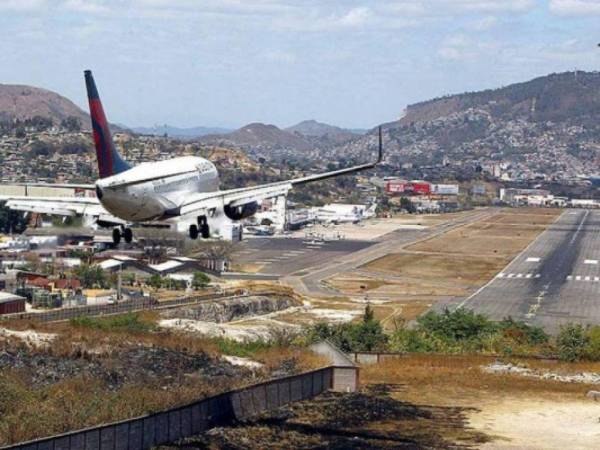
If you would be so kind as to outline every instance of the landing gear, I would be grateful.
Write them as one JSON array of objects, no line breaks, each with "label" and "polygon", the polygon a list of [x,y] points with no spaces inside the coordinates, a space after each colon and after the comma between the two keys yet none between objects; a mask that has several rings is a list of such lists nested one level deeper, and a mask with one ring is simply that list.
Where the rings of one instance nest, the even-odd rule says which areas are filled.
[{"label": "landing gear", "polygon": [[113,243],[118,246],[121,240],[121,233],[119,229],[118,228],[114,228],[112,232],[112,237]]},{"label": "landing gear", "polygon": [[198,225],[194,224],[190,225],[189,230],[189,235],[191,239],[195,240],[200,236],[204,239],[208,239],[210,236],[210,228],[207,222],[206,216],[199,216],[197,220],[198,220]]},{"label": "landing gear", "polygon": [[118,228],[114,228],[112,232],[112,238],[113,242],[115,245],[119,245],[121,241],[122,237],[126,243],[129,244],[133,241],[133,233],[131,229],[132,228],[123,228],[122,230]]},{"label": "landing gear", "polygon": [[198,238],[199,234],[198,226],[194,224],[191,224],[189,228],[189,236],[192,240],[196,240]]}]

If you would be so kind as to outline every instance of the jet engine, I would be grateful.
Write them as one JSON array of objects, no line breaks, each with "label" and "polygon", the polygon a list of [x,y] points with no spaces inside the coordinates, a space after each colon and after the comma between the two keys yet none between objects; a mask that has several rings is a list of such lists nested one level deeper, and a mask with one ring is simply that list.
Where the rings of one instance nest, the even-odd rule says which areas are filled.
[{"label": "jet engine", "polygon": [[224,211],[225,215],[230,219],[234,221],[238,221],[252,216],[258,211],[259,206],[257,202],[253,202],[237,206],[224,205]]}]

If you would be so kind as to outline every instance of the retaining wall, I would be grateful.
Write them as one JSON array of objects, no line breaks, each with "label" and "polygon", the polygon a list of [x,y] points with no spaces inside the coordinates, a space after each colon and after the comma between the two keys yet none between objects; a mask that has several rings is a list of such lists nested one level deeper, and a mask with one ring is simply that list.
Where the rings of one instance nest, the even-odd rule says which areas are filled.
[{"label": "retaining wall", "polygon": [[[192,295],[170,300],[159,302],[152,298],[147,298],[123,301],[116,304],[85,306],[58,309],[50,311],[37,313],[21,313],[0,315],[0,321],[5,320],[29,320],[45,322],[64,321],[77,317],[86,316],[90,317],[94,316],[120,314],[139,311],[172,308],[197,303],[203,301],[214,300],[228,298],[236,298],[241,296],[225,292],[218,294],[215,293]],[[258,292],[246,294],[250,296],[261,295],[265,296],[276,295],[282,295],[275,292]]]},{"label": "retaining wall", "polygon": [[180,439],[196,435],[216,426],[226,425],[238,420],[246,419],[266,411],[273,410],[292,402],[309,399],[335,387],[342,381],[346,392],[349,372],[353,370],[358,381],[357,367],[340,367],[332,366],[301,374],[268,381],[201,400],[188,405],[120,422],[74,432],[2,448],[13,450],[142,450],[149,449],[155,446],[174,442]]}]

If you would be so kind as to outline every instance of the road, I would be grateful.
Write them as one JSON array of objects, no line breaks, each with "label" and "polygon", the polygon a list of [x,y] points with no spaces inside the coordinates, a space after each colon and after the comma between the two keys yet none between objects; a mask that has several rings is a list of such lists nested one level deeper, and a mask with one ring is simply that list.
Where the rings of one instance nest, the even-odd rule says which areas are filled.
[{"label": "road", "polygon": [[544,327],[549,332],[556,332],[561,324],[569,322],[600,324],[600,212],[585,210],[570,210],[565,212],[541,234],[503,270],[489,283],[458,305],[487,315],[495,320],[511,317]]},{"label": "road", "polygon": [[445,233],[455,228],[478,221],[496,214],[497,210],[489,209],[472,211],[471,213],[424,230],[399,230],[386,234],[375,243],[361,250],[332,259],[323,259],[320,264],[304,268],[297,272],[282,278],[282,282],[294,288],[297,292],[312,296],[325,296],[340,295],[340,293],[323,285],[322,281],[337,274],[354,270],[368,263],[391,253],[397,252],[408,245]]}]

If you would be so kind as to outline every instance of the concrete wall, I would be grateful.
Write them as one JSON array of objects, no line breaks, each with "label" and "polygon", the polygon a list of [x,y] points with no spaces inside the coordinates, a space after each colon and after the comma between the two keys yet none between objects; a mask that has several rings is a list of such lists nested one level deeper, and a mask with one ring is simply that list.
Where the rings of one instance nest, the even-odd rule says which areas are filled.
[{"label": "concrete wall", "polygon": [[[358,369],[354,367],[336,367],[332,366],[293,376],[269,381],[204,399],[185,406],[133,419],[3,448],[14,450],[98,450],[111,449],[145,450],[159,445],[176,442],[180,439],[193,436],[216,426],[226,425],[236,420],[246,419],[265,411],[274,410],[288,403],[312,398],[338,385],[348,386],[352,379],[358,380]],[[354,379],[349,372],[354,371]]]}]

